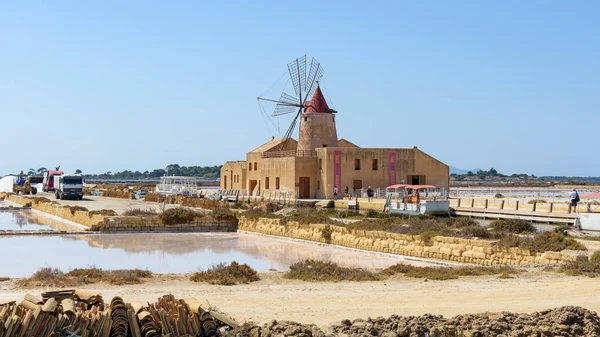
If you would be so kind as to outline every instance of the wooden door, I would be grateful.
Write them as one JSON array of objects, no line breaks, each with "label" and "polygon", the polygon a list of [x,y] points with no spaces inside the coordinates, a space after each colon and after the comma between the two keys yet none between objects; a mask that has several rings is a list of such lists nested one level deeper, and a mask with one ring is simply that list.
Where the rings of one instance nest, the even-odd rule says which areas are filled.
[{"label": "wooden door", "polygon": [[299,198],[301,199],[305,199],[310,198],[310,178],[308,177],[299,177]]}]

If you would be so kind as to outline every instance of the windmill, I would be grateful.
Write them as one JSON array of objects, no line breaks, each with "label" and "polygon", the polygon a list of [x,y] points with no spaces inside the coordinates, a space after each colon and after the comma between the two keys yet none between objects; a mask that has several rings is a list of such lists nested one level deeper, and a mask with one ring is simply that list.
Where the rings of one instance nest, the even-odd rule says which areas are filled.
[{"label": "windmill", "polygon": [[[284,150],[288,141],[292,134],[299,117],[308,108],[307,104],[318,86],[320,80],[322,79],[324,71],[319,62],[312,58],[307,76],[306,72],[307,68],[306,55],[305,55],[287,64],[289,74],[293,84],[294,89],[296,96],[282,92],[278,100],[270,99],[262,97],[256,97],[260,101],[265,101],[275,103],[275,108],[272,114],[273,117],[296,113],[282,140],[279,146],[279,150]],[[336,112],[332,110],[328,112]]]}]

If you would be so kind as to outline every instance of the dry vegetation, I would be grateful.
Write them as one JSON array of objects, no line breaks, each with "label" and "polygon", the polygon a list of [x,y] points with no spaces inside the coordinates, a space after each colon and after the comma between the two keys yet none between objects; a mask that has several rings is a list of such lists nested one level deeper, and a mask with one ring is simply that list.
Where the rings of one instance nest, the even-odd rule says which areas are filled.
[{"label": "dry vegetation", "polygon": [[42,268],[37,271],[30,277],[18,281],[19,286],[24,287],[46,286],[59,287],[68,287],[101,282],[108,283],[113,285],[136,284],[143,283],[143,278],[150,278],[154,275],[150,271],[137,269],[129,270],[104,270],[92,266],[92,267],[81,269],[74,269],[67,273],[57,268]]},{"label": "dry vegetation", "polygon": [[240,264],[234,261],[228,265],[221,263],[212,266],[207,270],[194,273],[190,278],[191,281],[196,282],[206,282],[210,284],[227,285],[245,284],[261,280],[256,271],[246,264]]},{"label": "dry vegetation", "polygon": [[144,210],[142,209],[137,208],[133,209],[130,209],[124,212],[122,216],[138,216],[147,217],[156,216],[157,212],[152,209],[148,209]]},{"label": "dry vegetation", "polygon": [[572,238],[565,235],[553,232],[544,232],[529,236],[519,236],[511,234],[506,235],[500,238],[498,242],[499,246],[508,248],[513,247],[517,247],[530,250],[532,252],[542,253],[548,251],[577,250],[588,250],[585,246]]},{"label": "dry vegetation", "polygon": [[473,267],[469,266],[459,267],[421,267],[404,264],[398,264],[387,268],[377,273],[358,268],[349,268],[341,267],[334,263],[308,259],[297,263],[290,266],[289,271],[283,276],[286,278],[314,282],[362,281],[370,281],[383,280],[397,274],[402,274],[407,277],[430,279],[431,280],[443,280],[456,279],[460,277],[475,276],[500,275],[499,278],[511,278],[520,271],[511,267]]},{"label": "dry vegetation", "polygon": [[590,277],[595,277],[600,275],[600,251],[596,251],[589,259],[582,257],[580,257],[577,261],[569,262],[558,269],[559,272],[562,272],[568,275],[577,276],[582,275],[586,275]]},{"label": "dry vegetation", "polygon": [[117,212],[113,210],[107,209],[103,209],[101,210],[95,210],[89,211],[89,216],[92,217],[93,215],[112,216],[117,216]]},{"label": "dry vegetation", "polygon": [[82,211],[86,212],[90,211],[86,208],[81,206],[66,206],[69,208],[72,215],[75,215],[76,210],[77,211]]},{"label": "dry vegetation", "polygon": [[320,282],[356,281],[373,281],[380,280],[379,275],[364,269],[339,267],[336,263],[330,262],[307,259],[307,260],[295,263],[289,267],[289,271],[284,276],[285,278],[305,281]]},{"label": "dry vegetation", "polygon": [[516,269],[511,267],[473,267],[469,266],[455,267],[420,267],[403,264],[397,264],[382,271],[380,274],[389,276],[397,274],[404,274],[404,276],[416,278],[423,278],[433,280],[441,280],[456,279],[460,277],[473,276],[500,275],[502,279],[520,272]]}]

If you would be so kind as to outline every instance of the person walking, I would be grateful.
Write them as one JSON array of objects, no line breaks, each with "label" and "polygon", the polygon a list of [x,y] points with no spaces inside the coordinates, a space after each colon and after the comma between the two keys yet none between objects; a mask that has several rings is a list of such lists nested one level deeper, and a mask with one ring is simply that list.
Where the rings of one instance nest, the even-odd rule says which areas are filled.
[{"label": "person walking", "polygon": [[333,192],[334,198],[334,200],[337,200],[338,190],[337,185],[335,185],[334,188]]},{"label": "person walking", "polygon": [[371,202],[374,194],[374,192],[371,186],[368,186],[367,193],[368,198],[368,202]]},{"label": "person walking", "polygon": [[344,197],[349,197],[349,188],[350,187],[346,186],[344,192]]},{"label": "person walking", "polygon": [[575,188],[569,195],[570,201],[569,209],[569,213],[571,212],[571,208],[573,208],[573,211],[576,211],[577,204],[580,200],[580,198]]}]

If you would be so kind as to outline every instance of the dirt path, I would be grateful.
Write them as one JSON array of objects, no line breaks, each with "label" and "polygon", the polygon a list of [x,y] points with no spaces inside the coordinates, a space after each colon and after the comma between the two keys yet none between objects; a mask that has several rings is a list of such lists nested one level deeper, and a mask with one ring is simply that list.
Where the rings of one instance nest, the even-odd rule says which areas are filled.
[{"label": "dirt path", "polygon": [[[465,278],[446,281],[428,281],[399,276],[386,281],[366,282],[312,283],[282,279],[282,272],[269,272],[261,273],[262,280],[249,285],[229,286],[219,286],[189,282],[186,275],[160,275],[145,284],[119,287],[100,284],[83,287],[100,292],[107,300],[117,295],[121,296],[127,301],[140,302],[153,301],[163,294],[172,293],[178,297],[194,297],[203,302],[208,302],[239,320],[265,323],[271,320],[290,320],[322,326],[345,319],[362,318],[393,315],[420,315],[426,313],[440,314],[449,317],[453,315],[491,311],[531,312],[568,305],[578,305],[594,311],[600,311],[600,303],[595,296],[600,290],[600,281],[586,277],[571,277],[539,270],[524,272],[513,279],[499,279],[494,276]],[[9,289],[14,282],[0,282],[0,301],[6,299],[21,299],[26,292],[38,294],[44,289]]]}]

